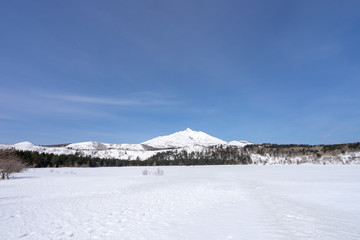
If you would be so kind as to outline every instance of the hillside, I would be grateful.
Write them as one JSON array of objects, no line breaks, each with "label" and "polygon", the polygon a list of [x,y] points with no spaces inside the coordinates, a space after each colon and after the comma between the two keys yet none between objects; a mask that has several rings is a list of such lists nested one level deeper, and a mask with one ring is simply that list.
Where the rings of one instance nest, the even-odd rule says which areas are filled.
[{"label": "hillside", "polygon": [[149,158],[149,160],[156,161],[174,161],[177,163],[186,165],[197,164],[201,165],[206,164],[360,164],[360,143],[349,143],[347,144],[323,145],[288,145],[266,144],[255,144],[247,145],[241,148],[227,145],[228,146],[219,145],[210,147],[203,151],[168,151],[159,153]]}]

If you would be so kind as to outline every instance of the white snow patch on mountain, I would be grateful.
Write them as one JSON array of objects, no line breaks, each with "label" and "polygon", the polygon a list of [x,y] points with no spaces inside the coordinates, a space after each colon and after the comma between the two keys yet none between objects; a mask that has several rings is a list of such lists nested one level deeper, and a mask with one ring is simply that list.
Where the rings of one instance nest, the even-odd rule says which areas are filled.
[{"label": "white snow patch on mountain", "polygon": [[66,147],[70,149],[83,150],[104,150],[109,149],[104,144],[96,142],[82,142],[78,143],[70,144],[67,146]]},{"label": "white snow patch on mountain", "polygon": [[244,147],[244,146],[253,144],[253,143],[246,141],[231,141],[226,144],[230,146]]},{"label": "white snow patch on mountain", "polygon": [[24,149],[33,148],[37,148],[35,147],[37,146],[32,143],[28,141],[23,141],[25,142],[22,142],[14,144],[14,147],[18,149],[19,149],[26,148]]},{"label": "white snow patch on mountain", "polygon": [[13,148],[13,145],[4,144],[0,144],[0,149],[4,150]]},{"label": "white snow patch on mountain", "polygon": [[105,143],[104,145],[109,149],[118,149],[122,150],[137,151],[143,151],[145,150],[143,146],[140,144],[109,144]]}]

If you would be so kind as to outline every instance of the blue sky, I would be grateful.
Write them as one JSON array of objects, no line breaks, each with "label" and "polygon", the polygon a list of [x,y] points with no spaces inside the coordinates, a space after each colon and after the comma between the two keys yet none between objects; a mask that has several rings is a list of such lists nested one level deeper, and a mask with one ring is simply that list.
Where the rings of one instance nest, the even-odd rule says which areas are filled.
[{"label": "blue sky", "polygon": [[246,140],[258,143],[304,143],[308,144],[354,142],[360,140],[360,1],[287,1],[250,0],[244,1],[88,1],[22,1],[15,0],[0,2],[0,143],[14,143],[27,140],[37,144],[48,144],[87,141],[94,141],[114,143],[138,143],[160,135],[165,135],[188,128],[205,132],[226,141],[237,140]]}]

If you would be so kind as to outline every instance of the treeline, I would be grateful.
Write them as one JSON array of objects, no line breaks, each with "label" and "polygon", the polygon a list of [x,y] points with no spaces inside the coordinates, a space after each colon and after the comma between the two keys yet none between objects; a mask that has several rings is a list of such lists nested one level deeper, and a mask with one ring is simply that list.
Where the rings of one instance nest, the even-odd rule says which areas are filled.
[{"label": "treeline", "polygon": [[360,151],[360,142],[356,143],[339,144],[327,145],[319,145],[289,144],[285,145],[271,144],[265,143],[267,144],[262,144],[246,145],[242,150],[250,154],[253,153],[263,155],[267,154],[271,156],[286,156],[290,157],[299,156],[314,155],[319,158],[325,155],[336,155],[343,154],[347,152],[356,152]]},{"label": "treeline", "polygon": [[[354,152],[360,152],[360,143],[337,144],[331,145],[316,145],[294,144],[281,145],[266,143],[264,144],[257,144],[247,145],[242,148],[231,146],[218,145],[209,147],[205,151],[189,152],[183,150],[179,151],[168,151],[159,153],[149,158],[150,160],[173,161],[175,165],[199,165],[250,164],[267,164],[272,158],[273,163],[288,164],[298,163],[296,164],[309,163],[320,164],[329,163],[358,162],[358,157],[354,156],[348,159],[339,157],[342,154]],[[255,156],[256,154],[268,157],[265,160]]]},{"label": "treeline", "polygon": [[269,143],[257,144],[246,145],[243,149],[253,149],[262,148],[279,150],[284,149],[299,149],[303,150],[312,149],[318,149],[325,152],[329,152],[338,150],[351,151],[359,151],[360,149],[360,141],[355,143],[334,144],[326,145],[321,144],[319,145],[295,144],[273,144]]},{"label": "treeline", "polygon": [[58,155],[50,153],[41,153],[30,151],[16,151],[16,156],[29,166],[37,168],[54,167],[111,167],[115,166],[119,167],[126,166],[153,166],[158,164],[161,165],[173,165],[172,161],[163,161],[147,160],[143,161],[139,160],[131,160],[109,159],[105,159],[72,155]]},{"label": "treeline", "polygon": [[204,161],[201,159],[188,159],[184,160],[180,159],[173,160],[169,160],[161,158],[152,158],[145,160],[132,160],[110,159],[105,159],[72,155],[59,155],[48,153],[41,153],[29,151],[16,151],[16,156],[19,158],[30,167],[40,168],[53,167],[112,167],[135,166],[165,166],[188,165],[203,165],[207,164],[211,165],[218,164],[224,164],[223,161],[218,160],[216,161]]},{"label": "treeline", "polygon": [[221,145],[209,147],[206,151],[192,152],[188,152],[184,150],[178,151],[171,151],[161,152],[149,158],[149,160],[156,161],[170,161],[174,162],[174,165],[224,165],[247,164],[252,164],[252,159],[251,161],[250,155],[245,152],[241,151],[241,149],[237,147],[229,146],[224,146]]},{"label": "treeline", "polygon": [[212,147],[208,150],[204,152],[191,152],[189,153],[185,151],[170,151],[159,153],[146,160],[130,160],[94,158],[89,156],[65,155],[58,155],[50,153],[41,153],[30,151],[15,151],[16,156],[29,166],[37,168],[52,167],[110,167],[115,166],[119,167],[126,166],[149,166],[194,165],[211,165],[234,164],[252,164],[250,157],[241,153],[237,147],[228,147],[224,148],[221,146],[219,147]]}]

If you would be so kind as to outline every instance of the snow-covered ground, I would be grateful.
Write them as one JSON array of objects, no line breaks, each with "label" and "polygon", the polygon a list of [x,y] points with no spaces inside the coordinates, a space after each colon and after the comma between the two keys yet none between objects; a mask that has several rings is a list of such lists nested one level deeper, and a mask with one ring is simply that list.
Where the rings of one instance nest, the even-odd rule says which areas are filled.
[{"label": "snow-covered ground", "polygon": [[253,166],[160,167],[166,172],[164,176],[142,175],[144,168],[153,171],[157,168],[132,167],[116,168],[88,168],[30,169],[7,181],[0,181],[0,239],[137,239],[299,239],[360,239],[360,166],[319,166],[314,165],[302,166]]}]

